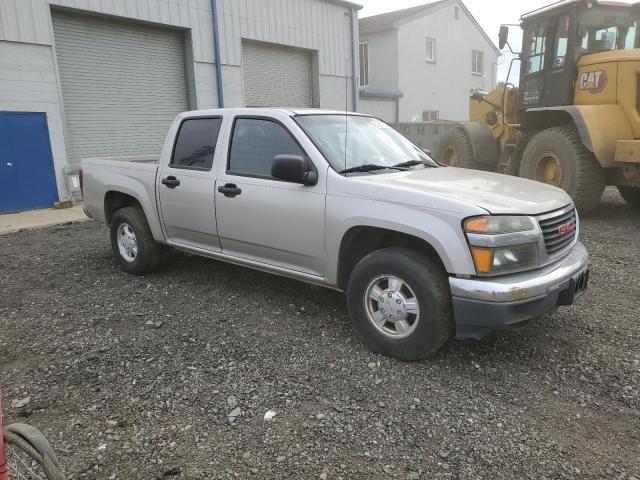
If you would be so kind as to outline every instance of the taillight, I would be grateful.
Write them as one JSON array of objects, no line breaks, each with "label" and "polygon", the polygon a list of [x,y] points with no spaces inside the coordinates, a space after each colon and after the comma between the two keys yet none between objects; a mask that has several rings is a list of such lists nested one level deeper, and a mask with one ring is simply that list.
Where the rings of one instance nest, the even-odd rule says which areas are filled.
[{"label": "taillight", "polygon": [[84,197],[83,190],[83,170],[84,169],[80,168],[79,173],[79,187],[80,185],[81,196]]}]

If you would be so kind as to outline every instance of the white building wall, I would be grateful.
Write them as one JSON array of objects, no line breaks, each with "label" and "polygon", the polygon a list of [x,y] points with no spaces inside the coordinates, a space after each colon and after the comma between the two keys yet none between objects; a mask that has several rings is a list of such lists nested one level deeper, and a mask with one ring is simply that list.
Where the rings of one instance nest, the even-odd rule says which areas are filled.
[{"label": "white building wall", "polygon": [[[427,14],[400,25],[398,30],[399,90],[404,94],[400,101],[400,121],[422,121],[422,111],[427,110],[439,111],[440,119],[455,120],[469,120],[469,94],[472,89],[490,90],[495,87],[497,54],[491,45],[461,7],[458,21],[454,19],[454,3],[447,3],[442,7],[433,9]],[[484,51],[484,76],[472,75],[472,49]],[[430,63],[426,61],[426,37],[436,38],[436,63]]]},{"label": "white building wall", "polygon": [[60,199],[66,199],[67,189],[64,174],[64,166],[66,162],[66,153],[64,139],[62,114],[57,80],[52,49],[49,45],[30,44],[4,41],[0,41],[0,110],[42,112],[46,113],[56,180]]},{"label": "white building wall", "polygon": [[[60,90],[51,20],[51,8],[66,8],[148,22],[183,29],[189,33],[191,54],[193,62],[194,108],[209,108],[218,106],[214,58],[211,0],[0,0],[0,110],[33,111],[47,112],[60,200],[69,198],[62,171],[66,161],[63,124],[64,112]],[[321,108],[344,108],[346,94],[351,102],[351,8],[329,0],[218,0],[222,72],[225,107],[244,106],[241,58],[241,38],[276,43],[318,51],[318,86]],[[37,76],[32,70],[40,69]]]},{"label": "white building wall", "polygon": [[361,98],[360,101],[359,111],[366,114],[374,116],[383,120],[386,122],[391,123],[396,121],[396,99],[365,99]]}]

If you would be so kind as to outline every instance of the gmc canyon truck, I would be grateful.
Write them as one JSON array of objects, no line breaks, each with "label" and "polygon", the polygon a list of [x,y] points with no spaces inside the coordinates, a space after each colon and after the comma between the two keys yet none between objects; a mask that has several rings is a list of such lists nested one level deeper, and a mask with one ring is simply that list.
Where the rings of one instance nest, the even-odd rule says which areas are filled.
[{"label": "gmc canyon truck", "polygon": [[404,360],[418,360],[438,350],[450,337],[478,339],[496,328],[513,326],[573,303],[586,289],[589,272],[588,252],[578,240],[579,219],[570,197],[561,189],[529,180],[492,173],[443,166],[383,121],[366,115],[318,110],[252,109],[219,109],[180,113],[172,123],[160,156],[83,159],[81,176],[86,215],[109,226],[113,252],[124,271],[140,276],[159,266],[161,245],[343,291],[353,324],[372,350]]}]

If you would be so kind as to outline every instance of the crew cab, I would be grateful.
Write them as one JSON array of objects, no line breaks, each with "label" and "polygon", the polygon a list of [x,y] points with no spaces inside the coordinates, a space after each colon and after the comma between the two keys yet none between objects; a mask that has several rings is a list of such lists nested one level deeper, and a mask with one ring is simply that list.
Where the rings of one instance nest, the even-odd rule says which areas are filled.
[{"label": "crew cab", "polygon": [[171,125],[160,156],[97,158],[83,159],[81,177],[86,214],[94,220],[109,225],[113,253],[125,272],[140,275],[159,267],[162,245],[344,291],[353,325],[373,350],[404,360],[416,360],[437,351],[450,337],[479,339],[492,330],[521,323],[573,303],[587,288],[589,269],[588,253],[578,239],[579,219],[570,197],[561,189],[533,181],[493,173],[443,166],[380,119],[360,114],[315,110],[255,109],[240,108],[193,111],[179,114]]}]

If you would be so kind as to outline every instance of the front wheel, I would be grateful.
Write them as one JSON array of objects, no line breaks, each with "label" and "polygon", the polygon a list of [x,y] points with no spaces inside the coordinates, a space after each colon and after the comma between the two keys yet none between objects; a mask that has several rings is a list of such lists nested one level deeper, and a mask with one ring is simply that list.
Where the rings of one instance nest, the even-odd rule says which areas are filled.
[{"label": "front wheel", "polygon": [[35,428],[24,424],[14,424],[6,427],[3,437],[9,478],[14,479],[45,480],[64,480],[65,478],[54,452],[45,437]]},{"label": "front wheel", "polygon": [[519,172],[521,177],[543,182],[563,189],[571,196],[580,213],[587,213],[596,207],[606,185],[606,174],[593,153],[584,146],[578,132],[573,126],[567,125],[542,130],[533,136],[525,148],[523,154]]},{"label": "front wheel", "polygon": [[370,253],[357,264],[350,276],[346,290],[348,308],[353,325],[373,351],[405,361],[415,361],[435,353],[453,335],[454,327],[450,293],[447,275],[433,260],[413,250],[405,248],[387,248]]}]

